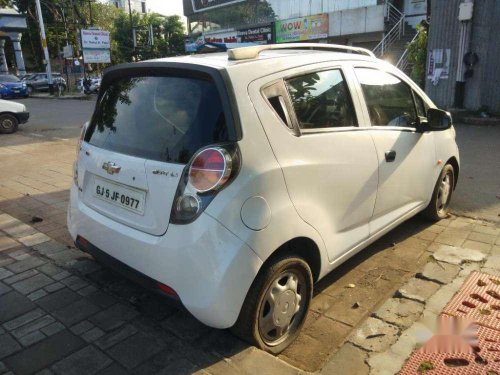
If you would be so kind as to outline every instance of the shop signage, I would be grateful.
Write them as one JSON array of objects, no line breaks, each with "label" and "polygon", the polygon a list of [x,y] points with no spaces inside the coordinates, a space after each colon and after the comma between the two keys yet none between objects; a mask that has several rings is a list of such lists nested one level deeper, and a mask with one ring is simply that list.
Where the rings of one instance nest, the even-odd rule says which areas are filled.
[{"label": "shop signage", "polygon": [[81,40],[83,49],[110,49],[110,35],[109,31],[101,30],[81,30]]},{"label": "shop signage", "polygon": [[108,49],[83,49],[83,58],[85,63],[110,63],[111,61],[110,54],[110,50]]},{"label": "shop signage", "polygon": [[236,43],[238,42],[237,37],[237,32],[235,31],[230,31],[228,32],[213,34],[204,35],[204,38],[205,42],[210,43]]},{"label": "shop signage", "polygon": [[246,0],[191,0],[192,2],[192,7],[194,12],[198,12],[215,8],[240,2],[244,1]]},{"label": "shop signage", "polygon": [[110,35],[109,31],[93,29],[87,30],[81,30],[81,42],[83,57],[85,63],[111,63],[110,54]]},{"label": "shop signage", "polygon": [[267,25],[256,27],[237,30],[237,36],[238,42],[243,43],[247,43],[266,44],[272,42],[272,33],[273,29],[271,24]]},{"label": "shop signage", "polygon": [[276,21],[275,26],[276,43],[281,43],[299,41],[303,41],[326,38],[328,37],[328,32],[329,28],[328,21],[328,13],[284,20]]}]

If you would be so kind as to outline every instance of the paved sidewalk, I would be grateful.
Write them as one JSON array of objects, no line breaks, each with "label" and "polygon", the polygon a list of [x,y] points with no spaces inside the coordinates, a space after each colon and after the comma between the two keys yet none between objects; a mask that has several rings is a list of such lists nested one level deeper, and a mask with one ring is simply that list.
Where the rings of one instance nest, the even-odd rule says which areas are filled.
[{"label": "paved sidewalk", "polygon": [[466,218],[453,218],[439,222],[436,228],[436,237],[448,230],[454,232],[454,239],[450,237],[449,242],[456,242],[454,246],[436,243],[428,247],[429,261],[421,271],[412,278],[378,309],[357,329],[323,369],[323,374],[333,374],[339,368],[345,369],[345,373],[354,374],[392,375],[399,371],[413,351],[423,345],[436,331],[437,318],[447,303],[455,294],[472,271],[479,271],[500,277],[500,226],[481,222]]},{"label": "paved sidewalk", "polygon": [[42,233],[7,214],[0,214],[0,373],[17,374],[123,374],[127,373],[142,374],[253,374],[257,373],[296,374],[300,372],[273,356],[248,346],[226,331],[209,329],[184,312],[168,307],[162,298],[148,292],[101,267],[85,254],[51,239]]}]

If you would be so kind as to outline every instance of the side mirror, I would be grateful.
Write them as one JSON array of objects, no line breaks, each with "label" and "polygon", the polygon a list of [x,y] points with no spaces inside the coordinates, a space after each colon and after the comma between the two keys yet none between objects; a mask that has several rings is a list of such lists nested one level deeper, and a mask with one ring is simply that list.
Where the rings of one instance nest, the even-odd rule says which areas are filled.
[{"label": "side mirror", "polygon": [[426,123],[427,130],[433,131],[437,131],[449,129],[452,125],[452,118],[450,113],[443,110],[433,108],[429,108],[427,112],[427,125]]}]

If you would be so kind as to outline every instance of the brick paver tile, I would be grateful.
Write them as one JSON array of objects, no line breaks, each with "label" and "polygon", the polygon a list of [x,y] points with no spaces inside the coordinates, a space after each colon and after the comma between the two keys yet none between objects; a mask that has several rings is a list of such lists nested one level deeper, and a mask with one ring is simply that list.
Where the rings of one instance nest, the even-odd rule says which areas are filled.
[{"label": "brick paver tile", "polygon": [[6,236],[1,236],[0,234],[0,252],[19,246],[19,243],[12,239]]},{"label": "brick paver tile", "polygon": [[51,368],[56,374],[63,375],[90,375],[95,374],[101,370],[112,364],[112,360],[101,351],[91,346],[87,346],[55,364]]},{"label": "brick paver tile", "polygon": [[107,309],[100,312],[89,319],[93,323],[97,326],[104,330],[109,331],[115,329],[121,325],[125,324],[128,321],[140,314],[136,310],[125,305],[120,303],[112,306]]},{"label": "brick paver tile", "polygon": [[7,322],[21,315],[33,310],[37,307],[34,303],[24,296],[17,292],[13,291],[0,296],[0,322]]},{"label": "brick paver tile", "polygon": [[73,352],[84,346],[85,342],[80,338],[74,335],[68,331],[64,330],[18,353],[4,359],[5,364],[17,375],[23,375],[32,374],[40,370],[45,368],[55,362],[62,359]]},{"label": "brick paver tile", "polygon": [[53,283],[53,280],[47,276],[43,274],[37,274],[27,279],[20,281],[16,283],[12,284],[12,287],[23,294],[28,294],[36,290],[45,286]]},{"label": "brick paver tile", "polygon": [[46,314],[40,309],[38,308],[35,309],[25,314],[23,314],[3,324],[3,327],[8,330],[13,330],[33,321],[41,317]]},{"label": "brick paver tile", "polygon": [[37,233],[27,236],[19,238],[19,241],[25,245],[26,246],[32,246],[40,244],[49,241],[51,238],[44,234],[40,232],[37,232]]},{"label": "brick paver tile", "polygon": [[0,360],[12,354],[21,349],[21,347],[14,338],[13,338],[8,334],[3,334],[1,335],[0,336]]},{"label": "brick paver tile", "polygon": [[14,263],[6,267],[7,268],[11,271],[15,273],[19,273],[42,265],[47,262],[38,257],[32,256],[30,256],[20,261]]},{"label": "brick paver tile", "polygon": [[53,293],[52,293],[47,296],[40,299],[35,302],[45,310],[49,312],[53,312],[71,304],[81,298],[79,295],[72,291],[67,288],[65,288]]},{"label": "brick paver tile", "polygon": [[60,309],[54,312],[54,314],[61,322],[67,326],[70,326],[94,314],[99,311],[99,307],[84,298],[76,301],[67,306]]},{"label": "brick paver tile", "polygon": [[156,340],[152,337],[141,332],[140,332],[126,339],[108,350],[108,354],[125,367],[129,369],[132,369],[145,361],[163,349],[164,345],[161,341]]}]

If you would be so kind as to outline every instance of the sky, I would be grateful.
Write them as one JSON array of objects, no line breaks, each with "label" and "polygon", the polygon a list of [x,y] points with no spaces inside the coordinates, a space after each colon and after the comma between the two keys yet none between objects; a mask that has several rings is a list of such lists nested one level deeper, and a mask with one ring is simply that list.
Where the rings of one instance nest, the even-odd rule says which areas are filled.
[{"label": "sky", "polygon": [[183,16],[183,11],[182,0],[147,0],[147,8],[154,12],[157,12],[164,15],[176,15]]}]

